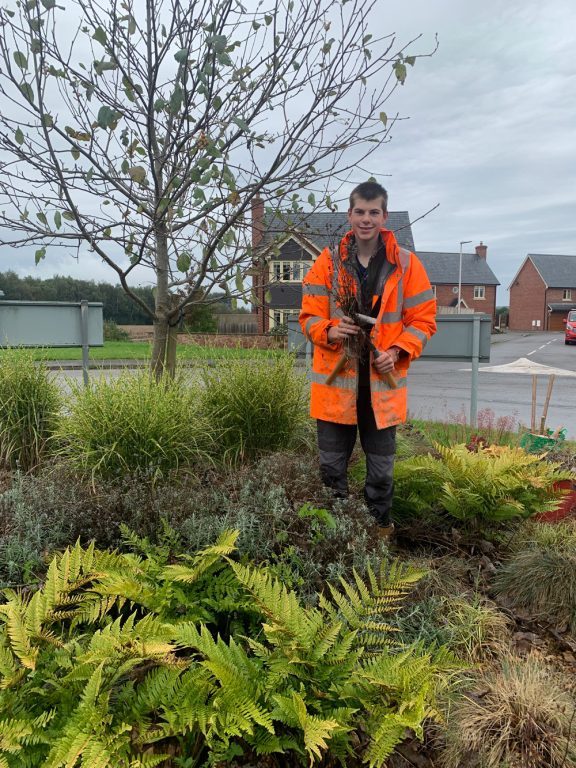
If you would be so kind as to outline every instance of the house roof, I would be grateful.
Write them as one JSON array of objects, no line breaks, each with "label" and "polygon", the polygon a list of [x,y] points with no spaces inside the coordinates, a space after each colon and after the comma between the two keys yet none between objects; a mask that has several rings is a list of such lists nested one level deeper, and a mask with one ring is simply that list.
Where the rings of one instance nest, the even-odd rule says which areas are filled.
[{"label": "house roof", "polygon": [[[453,253],[417,251],[417,255],[423,264],[432,284],[458,284],[460,252]],[[486,259],[474,254],[462,253],[462,284],[483,285],[501,285],[487,263]]]},{"label": "house roof", "polygon": [[536,254],[528,254],[528,258],[531,259],[534,265],[549,288],[576,288],[576,255]]},{"label": "house roof", "polygon": [[[350,228],[346,213],[342,212],[308,213],[299,213],[284,212],[264,215],[264,223],[263,244],[267,246],[274,238],[292,231],[301,232],[307,240],[316,245],[319,251],[340,239]],[[408,211],[390,212],[385,227],[395,233],[399,245],[413,251],[414,244]]]}]

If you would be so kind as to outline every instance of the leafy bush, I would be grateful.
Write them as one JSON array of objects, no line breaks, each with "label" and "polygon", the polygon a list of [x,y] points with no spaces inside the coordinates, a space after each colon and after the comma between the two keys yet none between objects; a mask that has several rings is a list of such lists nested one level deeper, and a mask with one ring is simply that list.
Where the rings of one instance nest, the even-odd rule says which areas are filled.
[{"label": "leafy bush", "polygon": [[218,433],[218,452],[225,461],[231,464],[256,458],[264,454],[293,447],[304,437],[309,420],[306,411],[308,386],[305,376],[295,372],[293,358],[286,356],[269,363],[256,365],[239,361],[229,363],[212,370],[205,369],[205,389],[202,400],[202,411]]},{"label": "leafy bush", "polygon": [[535,658],[520,660],[508,656],[502,662],[501,667],[489,669],[480,675],[475,690],[453,703],[449,718],[446,724],[445,743],[441,761],[442,768],[504,768],[576,768],[576,744],[571,730],[576,702],[561,686],[545,663]]},{"label": "leafy bush", "polygon": [[358,578],[320,599],[319,608],[303,608],[296,597],[264,569],[245,566],[231,560],[236,534],[228,532],[209,548],[176,563],[167,564],[165,552],[151,551],[145,556],[109,554],[77,546],[52,560],[44,586],[32,595],[8,592],[0,609],[0,760],[7,764],[56,766],[82,764],[84,768],[157,765],[170,757],[185,757],[195,765],[245,761],[253,765],[275,753],[319,764],[325,756],[344,762],[362,738],[362,759],[369,766],[381,766],[409,727],[421,735],[423,722],[434,703],[434,692],[454,664],[445,652],[428,653],[418,648],[391,648],[392,635],[385,620],[420,575],[395,563],[364,582]]},{"label": "leafy bush", "polygon": [[543,617],[561,624],[568,624],[576,634],[576,522],[560,524],[532,524],[516,544],[516,551],[509,561],[501,567],[494,581],[494,588],[497,594],[505,594],[513,606],[529,610],[534,618]]},{"label": "leafy bush", "polygon": [[538,456],[529,454],[518,448],[492,446],[470,451],[463,444],[449,448],[436,444],[439,457],[419,456],[396,463],[395,472],[396,486],[394,512],[401,517],[430,516],[440,513],[460,522],[477,527],[518,518],[526,518],[536,513],[556,508],[563,493],[555,487],[555,483],[570,476],[567,472],[559,470],[556,464],[544,461]]},{"label": "leafy bush", "polygon": [[120,341],[127,342],[131,341],[130,335],[125,329],[118,326],[117,323],[111,320],[104,321],[104,341]]},{"label": "leafy bush", "polygon": [[50,441],[57,427],[60,407],[60,396],[58,388],[44,365],[40,363],[35,363],[31,353],[24,350],[9,349],[3,352],[0,368],[0,461],[12,469],[18,467],[24,471],[29,471],[38,466],[46,452]]},{"label": "leafy bush", "polygon": [[108,478],[134,472],[145,473],[155,478],[180,467],[189,467],[206,457],[213,443],[216,428],[203,417],[199,409],[200,397],[197,389],[186,385],[182,377],[157,381],[147,371],[122,373],[117,379],[96,379],[87,387],[75,385],[69,415],[63,421],[60,433],[63,443],[61,454],[76,469],[87,476]]}]

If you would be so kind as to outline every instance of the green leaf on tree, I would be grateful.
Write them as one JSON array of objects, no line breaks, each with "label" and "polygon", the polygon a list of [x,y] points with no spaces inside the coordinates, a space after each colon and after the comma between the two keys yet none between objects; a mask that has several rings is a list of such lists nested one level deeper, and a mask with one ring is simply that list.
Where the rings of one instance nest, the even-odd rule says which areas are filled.
[{"label": "green leaf on tree", "polygon": [[414,56],[409,56],[404,58],[405,63],[411,66],[414,66],[416,59],[416,57]]},{"label": "green leaf on tree", "polygon": [[106,105],[104,105],[98,110],[97,120],[98,126],[104,129],[108,129],[109,128],[113,130],[117,125],[117,123],[121,115],[117,112]]},{"label": "green leaf on tree", "polygon": [[28,67],[28,63],[27,58],[23,53],[17,50],[13,52],[13,57],[16,64],[21,70],[26,71]]},{"label": "green leaf on tree", "polygon": [[15,137],[14,137],[17,144],[21,145],[24,141],[24,135],[21,129],[19,128],[18,128],[15,133]]},{"label": "green leaf on tree", "polygon": [[46,253],[46,248],[44,247],[35,251],[35,264],[38,265],[41,260],[45,257]]},{"label": "green leaf on tree", "polygon": [[43,5],[46,10],[50,10],[56,7],[56,0],[41,0],[42,5]]},{"label": "green leaf on tree", "polygon": [[266,303],[270,304],[272,301],[272,295],[269,289],[265,293],[265,299]]},{"label": "green leaf on tree", "polygon": [[19,88],[22,93],[29,102],[32,103],[34,102],[34,93],[32,88],[30,84],[24,82],[19,85]]},{"label": "green leaf on tree", "polygon": [[191,263],[191,258],[188,252],[185,251],[178,254],[176,263],[179,271],[185,273],[190,269]]},{"label": "green leaf on tree", "polygon": [[252,27],[256,32],[261,26],[261,24],[254,20],[252,22]]},{"label": "green leaf on tree", "polygon": [[265,22],[268,27],[272,22],[273,20],[273,16],[269,14],[266,14],[264,17]]},{"label": "green leaf on tree", "polygon": [[37,38],[33,38],[31,41],[30,49],[32,53],[36,54],[41,52],[42,50],[42,41]]},{"label": "green leaf on tree", "polygon": [[41,119],[42,125],[47,128],[49,128],[53,127],[54,123],[52,116],[49,114],[44,114]]},{"label": "green leaf on tree", "polygon": [[368,34],[364,36],[362,40],[362,45],[365,45],[372,39],[373,35],[372,34]]},{"label": "green leaf on tree", "polygon": [[177,84],[170,98],[169,107],[172,114],[178,113],[182,106],[183,94],[182,88]]},{"label": "green leaf on tree", "polygon": [[162,98],[158,98],[154,103],[154,109],[157,113],[161,111],[166,107],[168,103],[165,99]]},{"label": "green leaf on tree", "polygon": [[135,18],[132,16],[130,16],[128,27],[128,33],[129,35],[133,35],[136,31],[137,27]]},{"label": "green leaf on tree", "polygon": [[397,80],[403,85],[405,81],[407,72],[406,67],[404,63],[400,61],[396,61],[393,66],[393,69],[395,73]]},{"label": "green leaf on tree", "polygon": [[182,48],[174,54],[174,59],[180,64],[184,64],[187,62],[188,56],[189,53],[187,48]]},{"label": "green leaf on tree", "polygon": [[239,293],[243,293],[244,291],[244,283],[241,270],[240,267],[237,267],[235,278],[235,282],[236,288]]},{"label": "green leaf on tree", "polygon": [[108,61],[102,60],[103,61],[94,60],[94,69],[97,75],[102,75],[106,71],[113,71],[118,68],[116,63],[112,61]]},{"label": "green leaf on tree", "polygon": [[80,158],[80,152],[77,148],[73,148],[71,151],[71,153],[74,159],[77,160]]},{"label": "green leaf on tree", "polygon": [[224,53],[228,43],[227,37],[224,35],[214,35],[206,39],[207,44],[214,48],[216,53]]},{"label": "green leaf on tree", "polygon": [[62,214],[63,218],[70,221],[74,221],[75,217],[71,211],[65,210]]},{"label": "green leaf on tree", "polygon": [[315,194],[311,193],[308,196],[308,202],[311,206],[315,206],[316,204]]},{"label": "green leaf on tree", "polygon": [[106,46],[107,42],[107,38],[106,31],[102,27],[98,27],[92,36],[93,39],[99,43],[104,47]]},{"label": "green leaf on tree", "polygon": [[385,127],[386,126],[388,118],[386,113],[384,112],[380,112],[379,118]]},{"label": "green leaf on tree", "polygon": [[62,217],[60,211],[56,211],[54,214],[54,222],[56,229],[60,229],[62,225]]},{"label": "green leaf on tree", "polygon": [[47,218],[45,214],[41,212],[40,212],[36,214],[37,218],[40,222],[46,226],[48,225]]},{"label": "green leaf on tree", "polygon": [[250,127],[246,121],[236,116],[234,116],[233,118],[232,116],[232,121],[242,130],[246,132],[250,131]]}]

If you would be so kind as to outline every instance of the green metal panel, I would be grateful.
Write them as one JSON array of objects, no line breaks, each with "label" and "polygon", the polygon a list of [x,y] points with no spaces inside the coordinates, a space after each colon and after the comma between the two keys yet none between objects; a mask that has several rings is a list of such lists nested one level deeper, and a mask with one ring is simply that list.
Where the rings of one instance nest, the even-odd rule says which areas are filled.
[{"label": "green metal panel", "polygon": [[[81,321],[81,302],[8,301],[0,299],[0,346],[49,347],[80,347],[83,343]],[[88,346],[103,346],[103,304],[98,302],[88,302]]]},{"label": "green metal panel", "polygon": [[[473,338],[474,318],[478,318],[478,314],[461,314],[459,315],[440,315],[436,317],[437,327],[437,332],[428,342],[420,359],[429,359],[465,361],[471,361],[474,357]],[[490,348],[492,321],[490,315],[481,315],[479,319],[480,323],[480,332],[479,361],[486,362],[490,360]]]}]

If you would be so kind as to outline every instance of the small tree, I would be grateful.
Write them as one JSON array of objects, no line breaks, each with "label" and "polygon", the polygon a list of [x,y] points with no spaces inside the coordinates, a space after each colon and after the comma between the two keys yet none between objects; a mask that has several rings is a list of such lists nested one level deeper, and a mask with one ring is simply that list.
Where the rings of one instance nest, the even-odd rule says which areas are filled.
[{"label": "small tree", "polygon": [[[269,205],[300,208],[300,192],[305,188],[309,205],[333,204],[326,190],[334,185],[333,177],[354,169],[387,137],[391,126],[382,106],[414,61],[391,35],[378,39],[374,3],[357,0],[273,0],[250,11],[234,0],[59,0],[17,0],[0,11],[0,93],[3,100],[0,121],[0,224],[11,233],[0,242],[16,247],[34,247],[37,264],[54,247],[89,247],[115,272],[126,293],[153,319],[155,327],[152,361],[156,373],[163,371],[170,326],[175,326],[185,307],[215,287],[245,295],[244,276],[252,261],[248,223],[252,201],[259,196]],[[129,284],[140,266],[152,270],[156,306],[150,310]]]}]

